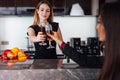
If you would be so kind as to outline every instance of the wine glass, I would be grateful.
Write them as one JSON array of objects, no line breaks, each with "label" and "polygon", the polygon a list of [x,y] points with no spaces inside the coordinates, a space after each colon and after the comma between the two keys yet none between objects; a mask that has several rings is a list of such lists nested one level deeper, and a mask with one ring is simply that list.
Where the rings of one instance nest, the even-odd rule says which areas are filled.
[{"label": "wine glass", "polygon": [[[46,34],[45,27],[41,25],[39,28],[39,32],[43,32],[43,34]],[[38,44],[40,45],[46,45],[48,44],[43,41]]]},{"label": "wine glass", "polygon": [[[50,24],[45,27],[46,31],[46,33],[51,34],[52,34],[52,25]],[[56,48],[53,46],[52,47],[51,40],[51,39],[48,35],[47,37],[49,41],[49,44],[48,49],[52,48]]]}]

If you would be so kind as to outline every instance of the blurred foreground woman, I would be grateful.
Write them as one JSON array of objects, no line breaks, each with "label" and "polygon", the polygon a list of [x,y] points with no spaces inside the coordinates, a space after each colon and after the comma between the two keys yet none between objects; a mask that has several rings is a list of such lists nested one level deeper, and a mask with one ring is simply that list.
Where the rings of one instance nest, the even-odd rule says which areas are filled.
[{"label": "blurred foreground woman", "polygon": [[[120,35],[119,37],[120,33],[120,4],[115,2],[116,3],[106,3],[102,8],[98,19],[99,23],[98,22],[97,28],[99,39],[100,41],[104,42],[104,47],[105,45],[104,52],[104,56],[105,54],[104,60],[104,64],[101,70],[100,74],[98,78],[98,80],[120,80]],[[68,45],[62,40],[59,38],[57,33],[55,32],[54,31],[54,35],[50,35],[49,33],[49,36],[53,39],[61,46],[63,53],[73,60],[77,63],[80,64],[80,62],[81,62],[83,58],[84,60],[84,55],[83,55],[79,53],[74,49]]]}]

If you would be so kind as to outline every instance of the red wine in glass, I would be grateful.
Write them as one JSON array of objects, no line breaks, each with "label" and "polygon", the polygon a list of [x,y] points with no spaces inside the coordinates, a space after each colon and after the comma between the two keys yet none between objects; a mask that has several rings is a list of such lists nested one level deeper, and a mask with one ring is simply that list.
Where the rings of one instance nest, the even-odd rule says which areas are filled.
[{"label": "red wine in glass", "polygon": [[46,31],[44,26],[40,26],[39,28],[39,32],[43,32],[43,34],[46,34]]},{"label": "red wine in glass", "polygon": [[[39,32],[43,32],[43,35],[46,35],[46,31],[44,26],[40,26],[39,28]],[[43,40],[41,44],[40,42],[40,45],[46,45],[46,44]]]},{"label": "red wine in glass", "polygon": [[[44,28],[46,28],[46,33],[51,34],[52,34],[52,25],[50,24]],[[48,49],[52,48],[56,48],[53,46],[52,47],[51,40],[51,39],[48,35],[47,37],[49,41],[49,44]]]}]

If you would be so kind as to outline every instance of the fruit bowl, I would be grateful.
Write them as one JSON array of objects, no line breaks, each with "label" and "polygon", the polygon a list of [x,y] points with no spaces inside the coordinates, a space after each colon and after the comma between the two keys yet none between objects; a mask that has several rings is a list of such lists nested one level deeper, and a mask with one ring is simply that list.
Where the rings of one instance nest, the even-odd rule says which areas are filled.
[{"label": "fruit bowl", "polygon": [[18,62],[25,62],[28,58],[29,60],[29,55],[24,52],[25,51],[16,47],[12,48],[11,50],[9,49],[3,50],[5,51],[1,54],[0,59],[1,62],[7,64],[8,66],[12,66],[16,64]]}]

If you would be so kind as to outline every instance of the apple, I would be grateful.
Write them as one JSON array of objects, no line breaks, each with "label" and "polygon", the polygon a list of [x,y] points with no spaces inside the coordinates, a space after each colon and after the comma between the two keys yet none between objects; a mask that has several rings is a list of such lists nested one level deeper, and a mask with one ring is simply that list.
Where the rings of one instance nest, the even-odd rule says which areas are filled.
[{"label": "apple", "polygon": [[6,54],[2,54],[1,58],[2,56],[2,60],[8,60],[8,58]]},{"label": "apple", "polygon": [[2,60],[2,56],[0,54],[0,60]]},{"label": "apple", "polygon": [[10,60],[14,60],[12,61],[17,62],[18,61],[18,57],[14,57]]},{"label": "apple", "polygon": [[7,57],[10,59],[12,59],[14,57],[14,53],[12,51],[8,51],[7,53]]},{"label": "apple", "polygon": [[2,54],[1,59],[2,57],[2,62],[5,63],[7,63],[8,59],[8,57],[4,54]]},{"label": "apple", "polygon": [[30,55],[29,54],[25,54],[28,60],[29,58],[30,60]]},{"label": "apple", "polygon": [[3,54],[6,55],[7,55],[8,52],[12,50],[9,49],[5,49],[7,50],[4,50]]}]

